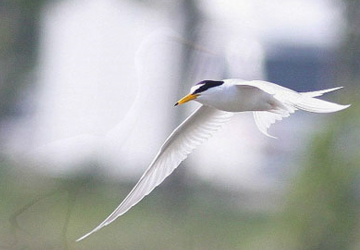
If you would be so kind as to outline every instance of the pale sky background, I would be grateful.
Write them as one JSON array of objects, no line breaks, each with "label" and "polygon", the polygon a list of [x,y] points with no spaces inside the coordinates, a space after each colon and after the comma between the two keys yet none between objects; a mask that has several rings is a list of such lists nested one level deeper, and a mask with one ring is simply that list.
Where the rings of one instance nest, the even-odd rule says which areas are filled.
[{"label": "pale sky background", "polygon": [[[180,109],[185,109],[188,115],[198,104],[193,104],[174,108],[173,104],[186,93],[176,93],[179,75],[181,45],[170,38],[181,33],[181,22],[176,4],[159,1],[156,8],[136,1],[102,0],[66,0],[48,5],[42,16],[40,55],[37,71],[38,89],[35,95],[37,111],[34,117],[18,123],[9,143],[9,153],[28,161],[33,162],[33,166],[45,173],[60,176],[86,170],[89,166],[84,164],[81,169],[73,167],[90,159],[97,160],[104,176],[120,178],[127,176],[137,179],[147,167],[163,142],[175,126],[175,117],[180,114]],[[225,58],[229,67],[229,76],[233,78],[266,79],[263,68],[265,53],[276,44],[288,44],[300,46],[312,46],[330,49],[336,47],[341,39],[343,23],[341,6],[334,0],[285,0],[281,1],[239,0],[201,0],[199,6],[207,23],[201,27],[201,45]],[[280,139],[276,140],[265,137],[257,130],[250,114],[240,114],[188,158],[186,165],[191,173],[225,185],[264,189],[274,185],[274,180],[264,173],[269,166],[270,152],[277,151],[280,158],[285,157],[279,167],[288,167],[289,162],[301,156],[301,145],[310,129],[316,129],[321,122],[326,122],[325,116],[314,119],[299,119],[300,113],[274,126],[269,131]],[[194,69],[205,63],[200,72],[194,72],[194,79],[214,77],[217,66],[207,66],[205,53],[199,53],[199,57],[194,59]],[[298,128],[294,131],[293,124],[306,124],[306,129]]]}]

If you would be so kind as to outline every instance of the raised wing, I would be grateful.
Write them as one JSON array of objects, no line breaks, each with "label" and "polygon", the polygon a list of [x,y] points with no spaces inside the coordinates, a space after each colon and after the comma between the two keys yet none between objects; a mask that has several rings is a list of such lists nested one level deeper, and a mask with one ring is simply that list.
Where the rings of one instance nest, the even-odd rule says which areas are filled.
[{"label": "raised wing", "polygon": [[90,232],[77,240],[79,241],[106,226],[125,213],[132,207],[138,203],[156,187],[168,176],[172,173],[187,156],[191,151],[210,137],[215,132],[220,129],[222,125],[230,119],[234,115],[231,113],[222,111],[205,106],[201,106],[173,131],[162,146],[155,158],[132,190],[117,208],[98,226]]},{"label": "raised wing", "polygon": [[329,92],[335,91],[343,87],[337,87],[323,90],[308,92],[298,92],[270,82],[262,81],[239,81],[235,83],[240,87],[243,86],[249,86],[257,88],[260,90],[272,95],[277,100],[279,105],[273,110],[265,111],[254,111],[253,113],[256,125],[262,133],[270,137],[275,138],[267,133],[267,131],[272,124],[279,120],[288,117],[298,109],[304,110],[309,112],[322,113],[327,113],[339,111],[350,106],[348,105],[341,105],[314,98]]},{"label": "raised wing", "polygon": [[234,83],[240,87],[254,87],[271,95],[277,100],[279,105],[276,109],[269,111],[254,111],[253,113],[254,119],[258,129],[265,135],[272,138],[276,138],[267,132],[271,125],[278,121],[290,116],[296,109],[293,104],[292,100],[293,101],[299,98],[299,93],[287,88],[270,82],[262,81],[239,81]]}]

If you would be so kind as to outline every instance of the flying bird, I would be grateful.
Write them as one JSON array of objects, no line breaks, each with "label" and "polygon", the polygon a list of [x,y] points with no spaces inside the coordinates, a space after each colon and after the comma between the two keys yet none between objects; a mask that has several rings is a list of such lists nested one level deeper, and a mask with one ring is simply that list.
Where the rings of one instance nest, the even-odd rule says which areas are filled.
[{"label": "flying bird", "polygon": [[340,89],[340,87],[310,92],[297,92],[288,88],[269,82],[260,80],[248,81],[237,79],[227,79],[225,80],[203,80],[191,88],[190,93],[178,101],[175,106],[180,105],[192,100],[199,102],[202,105],[196,110],[170,134],[149,166],[138,182],[135,186],[121,203],[104,221],[91,231],[77,240],[78,241],[82,240],[95,232],[108,225],[139,202],[147,195],[178,167],[183,160],[190,154],[192,150],[205,141],[236,113],[239,112],[252,111],[257,126],[260,131],[267,136],[275,138],[267,132],[270,126],[277,121],[289,116],[297,110],[303,110],[316,113],[329,113],[343,110],[351,105],[341,105],[315,98],[327,93]]}]

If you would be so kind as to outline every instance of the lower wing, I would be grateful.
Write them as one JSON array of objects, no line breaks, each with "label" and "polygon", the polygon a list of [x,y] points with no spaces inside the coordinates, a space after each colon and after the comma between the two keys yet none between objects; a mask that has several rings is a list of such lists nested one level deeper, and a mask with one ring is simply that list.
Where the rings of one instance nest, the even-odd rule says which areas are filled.
[{"label": "lower wing", "polygon": [[90,232],[77,240],[78,241],[82,240],[103,227],[108,225],[120,216],[124,214],[132,207],[138,203],[156,187],[163,182],[164,179],[172,173],[187,156],[191,151],[210,137],[226,122],[234,115],[228,112],[222,111],[206,106],[201,106],[173,131],[162,146],[160,150],[148,168],[135,186],[122,202],[103,222]]}]

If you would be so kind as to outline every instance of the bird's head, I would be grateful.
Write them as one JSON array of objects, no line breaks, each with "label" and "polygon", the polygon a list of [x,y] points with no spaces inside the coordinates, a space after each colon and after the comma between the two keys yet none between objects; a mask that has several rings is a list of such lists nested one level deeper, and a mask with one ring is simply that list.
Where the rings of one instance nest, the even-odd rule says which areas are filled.
[{"label": "bird's head", "polygon": [[194,100],[200,99],[210,93],[210,90],[212,90],[216,87],[221,86],[224,82],[225,81],[209,80],[203,80],[191,88],[190,93],[178,101],[175,105],[175,106],[183,104],[189,101]]}]

